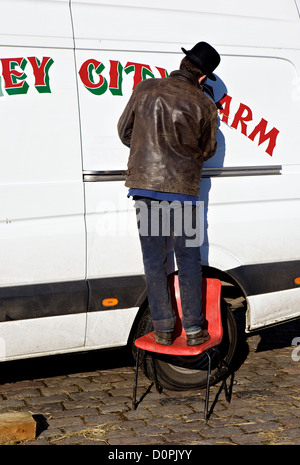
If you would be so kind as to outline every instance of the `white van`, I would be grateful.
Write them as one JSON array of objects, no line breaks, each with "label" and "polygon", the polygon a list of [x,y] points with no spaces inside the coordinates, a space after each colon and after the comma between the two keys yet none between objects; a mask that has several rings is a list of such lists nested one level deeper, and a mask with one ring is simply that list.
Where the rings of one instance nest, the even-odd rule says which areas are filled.
[{"label": "white van", "polygon": [[[234,0],[106,0],[0,0],[0,154],[1,158],[0,185],[0,361],[20,358],[94,349],[127,346],[136,335],[149,328],[143,267],[133,204],[124,185],[124,174],[129,153],[117,137],[117,123],[135,85],[143,79],[166,78],[171,71],[178,68],[182,56],[181,47],[188,49],[201,40],[211,43],[222,54],[216,82],[207,81],[207,90],[219,108],[220,120],[217,154],[205,164],[200,190],[201,199],[205,202],[204,242],[201,248],[205,275],[218,277],[235,295],[244,297],[246,310],[246,332],[298,317],[300,313],[300,160],[299,155],[300,47],[299,0],[253,0],[249,2]],[[202,383],[201,357],[188,362],[177,359],[156,361],[162,384],[176,388],[183,388]],[[230,308],[224,316],[225,334],[222,351],[230,363],[237,335]]]}]

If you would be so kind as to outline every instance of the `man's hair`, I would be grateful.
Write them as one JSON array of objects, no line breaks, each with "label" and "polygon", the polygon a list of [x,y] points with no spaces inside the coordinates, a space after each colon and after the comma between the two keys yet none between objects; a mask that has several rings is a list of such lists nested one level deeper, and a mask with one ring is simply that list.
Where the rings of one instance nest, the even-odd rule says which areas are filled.
[{"label": "man's hair", "polygon": [[184,57],[181,62],[180,66],[180,70],[184,70],[188,71],[194,75],[197,79],[203,76],[205,74],[195,65],[186,57]]}]

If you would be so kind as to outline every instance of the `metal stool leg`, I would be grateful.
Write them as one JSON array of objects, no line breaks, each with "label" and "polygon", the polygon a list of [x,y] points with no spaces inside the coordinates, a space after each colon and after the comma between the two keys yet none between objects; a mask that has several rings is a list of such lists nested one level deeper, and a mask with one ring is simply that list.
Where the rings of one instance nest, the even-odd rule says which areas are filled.
[{"label": "metal stool leg", "polygon": [[229,369],[228,364],[222,359],[221,358],[219,351],[217,351],[219,359],[218,362],[218,369],[221,376],[222,382],[222,389],[224,389],[225,398],[227,402],[230,402],[231,398],[232,385],[233,379],[233,374],[231,377],[231,381],[230,386],[228,389],[226,379]]},{"label": "metal stool leg", "polygon": [[209,396],[210,383],[211,365],[211,358],[208,352],[205,352],[206,355],[208,359],[208,366],[207,375],[206,394],[205,403],[204,416],[204,420],[207,421],[208,419],[208,414]]},{"label": "metal stool leg", "polygon": [[134,411],[136,408],[136,398],[137,388],[138,374],[139,358],[140,350],[141,349],[137,348],[136,358],[135,375],[135,381],[133,393],[133,398],[132,407]]},{"label": "metal stool leg", "polygon": [[151,356],[151,360],[153,373],[154,377],[154,381],[156,389],[157,392],[160,393],[162,392],[161,386],[159,384],[157,376],[156,368],[154,359],[152,353]]}]

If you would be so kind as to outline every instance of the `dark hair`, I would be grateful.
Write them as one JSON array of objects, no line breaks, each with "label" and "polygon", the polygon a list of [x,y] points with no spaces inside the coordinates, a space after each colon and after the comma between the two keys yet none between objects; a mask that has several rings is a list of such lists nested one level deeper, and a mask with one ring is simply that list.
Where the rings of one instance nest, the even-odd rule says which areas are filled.
[{"label": "dark hair", "polygon": [[188,71],[194,75],[197,79],[205,75],[204,74],[196,65],[195,65],[186,57],[184,57],[181,62],[180,65],[180,70],[184,70]]}]

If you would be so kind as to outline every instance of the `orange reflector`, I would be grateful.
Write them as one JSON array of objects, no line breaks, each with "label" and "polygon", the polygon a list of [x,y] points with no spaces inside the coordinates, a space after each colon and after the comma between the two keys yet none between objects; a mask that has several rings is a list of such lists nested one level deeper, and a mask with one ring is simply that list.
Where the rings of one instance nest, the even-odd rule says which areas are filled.
[{"label": "orange reflector", "polygon": [[294,279],[294,283],[297,285],[300,285],[300,277],[298,277]]},{"label": "orange reflector", "polygon": [[119,302],[117,298],[107,298],[102,300],[102,305],[106,307],[114,306],[118,304],[118,302]]}]

